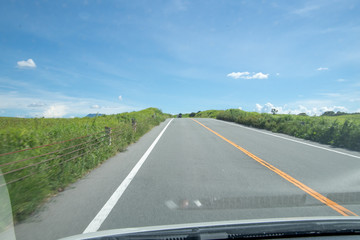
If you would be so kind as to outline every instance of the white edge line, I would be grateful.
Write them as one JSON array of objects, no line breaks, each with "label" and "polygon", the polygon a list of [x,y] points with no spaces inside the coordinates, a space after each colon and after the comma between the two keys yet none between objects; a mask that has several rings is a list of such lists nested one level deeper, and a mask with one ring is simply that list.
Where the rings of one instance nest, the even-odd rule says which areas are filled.
[{"label": "white edge line", "polygon": [[229,122],[220,120],[216,120],[230,125],[231,125],[243,128],[254,131],[264,134],[279,138],[294,142],[317,148],[340,154],[347,156],[356,158],[360,159],[360,156],[358,156],[342,152],[336,150],[330,149],[323,147],[314,145],[296,140],[273,134],[259,130],[251,128],[252,127],[243,126],[239,124]]},{"label": "white edge line", "polygon": [[90,223],[84,231],[83,233],[85,233],[96,232],[100,227],[110,213],[113,208],[116,204],[133,179],[147,158],[161,137],[173,119],[171,119],[147,150],[138,162],[127,176],[115,191],[102,208],[95,217]]}]

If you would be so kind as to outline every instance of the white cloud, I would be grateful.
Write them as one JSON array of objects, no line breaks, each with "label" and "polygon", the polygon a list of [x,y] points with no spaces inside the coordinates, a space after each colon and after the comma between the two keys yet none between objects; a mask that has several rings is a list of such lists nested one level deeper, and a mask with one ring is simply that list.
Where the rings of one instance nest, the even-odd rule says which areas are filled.
[{"label": "white cloud", "polygon": [[239,110],[242,110],[242,107],[238,107]]},{"label": "white cloud", "polygon": [[324,107],[320,108],[320,111],[322,111],[322,113],[328,111],[332,111],[337,112],[339,111],[344,112],[348,112],[348,109],[346,107],[340,106],[333,106],[331,107]]},{"label": "white cloud", "polygon": [[269,102],[263,106],[259,104],[256,104],[255,107],[256,111],[260,113],[271,113],[271,109],[275,108],[276,109],[278,110],[278,114],[294,114],[305,113],[310,116],[315,115],[319,116],[323,114],[324,112],[329,111],[339,112],[338,111],[344,112],[348,112],[348,108],[341,106],[322,106],[318,107],[310,106],[305,106],[301,104],[289,107],[287,105],[281,106],[276,106]]},{"label": "white cloud", "polygon": [[227,77],[231,77],[235,79],[242,78],[244,76],[246,76],[250,74],[249,72],[234,72],[227,74]]},{"label": "white cloud", "polygon": [[319,71],[325,71],[330,69],[326,67],[325,67],[320,67],[316,69]]},{"label": "white cloud", "polygon": [[100,109],[101,107],[99,105],[95,104],[90,107],[92,109]]},{"label": "white cloud", "polygon": [[[20,115],[24,117],[61,117],[71,117],[69,116],[82,117],[92,112],[90,110],[91,106],[99,105],[100,109],[100,113],[107,115],[140,110],[140,107],[125,105],[116,101],[112,101],[90,98],[81,98],[68,96],[58,92],[45,91],[37,89],[29,94],[25,88],[24,91],[12,91],[5,93],[0,93],[0,109],[11,115],[6,116],[15,116]],[[60,105],[65,107],[61,108]],[[1,84],[1,77],[0,82]]]},{"label": "white cloud", "polygon": [[122,96],[120,96],[122,95],[118,96],[118,98],[121,102],[123,100]]},{"label": "white cloud", "polygon": [[257,73],[250,77],[249,79],[267,79],[269,75],[270,74],[263,74],[262,72],[258,72],[260,73]]},{"label": "white cloud", "polygon": [[341,78],[336,80],[338,81],[336,82],[345,82],[346,80]]},{"label": "white cloud", "polygon": [[261,105],[256,103],[256,110],[257,112],[261,112],[262,108],[263,110],[263,106],[261,106]]},{"label": "white cloud", "polygon": [[271,113],[271,110],[275,108],[276,109],[278,110],[278,113],[283,113],[283,108],[281,107],[277,107],[272,104],[268,102],[269,103],[267,103],[263,106],[259,104],[254,105],[256,106],[256,111],[262,113]]},{"label": "white cloud", "polygon": [[27,61],[19,61],[17,62],[17,66],[20,68],[36,68],[36,64],[35,63],[32,59],[28,59]]},{"label": "white cloud", "polygon": [[67,113],[67,107],[64,105],[51,105],[43,114],[43,116],[46,118],[60,118],[66,115]]},{"label": "white cloud", "polygon": [[240,78],[245,79],[267,79],[269,75],[270,74],[263,74],[262,72],[254,73],[254,71],[251,75],[249,72],[234,72],[227,74],[227,77],[230,77],[236,79]]}]

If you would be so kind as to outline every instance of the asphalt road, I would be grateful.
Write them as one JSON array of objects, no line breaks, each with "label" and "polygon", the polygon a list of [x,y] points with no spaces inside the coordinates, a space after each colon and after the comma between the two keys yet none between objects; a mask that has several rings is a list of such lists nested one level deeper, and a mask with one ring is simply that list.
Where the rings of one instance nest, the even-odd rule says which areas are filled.
[{"label": "asphalt road", "polygon": [[[262,130],[253,129],[230,123],[212,119],[176,119],[172,120],[168,119],[141,138],[138,142],[130,146],[127,151],[120,153],[49,201],[40,211],[25,222],[17,225],[15,229],[17,239],[54,239],[82,233],[87,229],[113,194],[125,180],[128,184],[120,187],[121,192],[119,199],[111,200],[112,204],[107,214],[100,214],[101,222],[99,230],[120,228],[209,221],[320,216],[336,216],[360,214],[360,153],[339,149]],[[157,143],[144,159],[143,155],[157,138]],[[145,161],[141,166],[137,165],[140,159]],[[330,207],[329,201],[333,201],[336,207]],[[134,173],[134,166],[138,166],[138,171]],[[126,177],[132,172],[134,176]]]}]

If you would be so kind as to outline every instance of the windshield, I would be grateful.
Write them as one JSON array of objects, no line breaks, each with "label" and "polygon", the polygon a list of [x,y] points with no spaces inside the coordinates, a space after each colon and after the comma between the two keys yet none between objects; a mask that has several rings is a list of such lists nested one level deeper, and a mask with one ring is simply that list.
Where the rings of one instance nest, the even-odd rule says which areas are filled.
[{"label": "windshield", "polygon": [[33,239],[57,239],[79,234],[126,228],[227,221],[255,221],[306,218],[357,217],[360,213],[360,69],[360,3],[356,1],[192,1],[182,0],[160,1],[100,1],[94,0],[72,1],[20,1],[2,0],[0,4],[0,213],[0,238]]}]

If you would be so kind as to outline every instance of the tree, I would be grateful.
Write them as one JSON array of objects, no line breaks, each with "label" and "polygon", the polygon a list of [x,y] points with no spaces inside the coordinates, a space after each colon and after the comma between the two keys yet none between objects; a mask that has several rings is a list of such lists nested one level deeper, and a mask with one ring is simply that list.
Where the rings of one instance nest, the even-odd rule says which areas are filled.
[{"label": "tree", "polygon": [[348,114],[345,112],[337,111],[335,115],[337,116],[346,115]]},{"label": "tree", "polygon": [[333,111],[327,111],[323,113],[322,116],[335,116],[335,112]]},{"label": "tree", "polygon": [[272,107],[271,112],[274,116],[278,111],[277,109],[273,108]]},{"label": "tree", "polygon": [[192,111],[189,115],[189,117],[195,117],[195,113],[193,112]]}]

